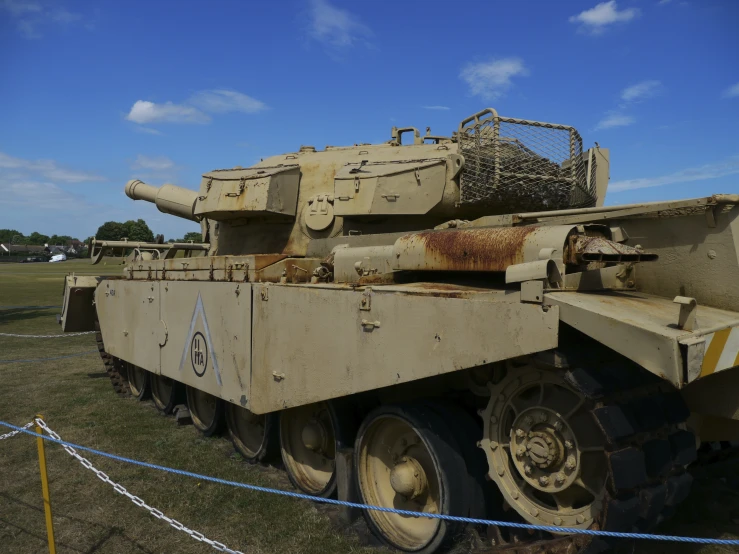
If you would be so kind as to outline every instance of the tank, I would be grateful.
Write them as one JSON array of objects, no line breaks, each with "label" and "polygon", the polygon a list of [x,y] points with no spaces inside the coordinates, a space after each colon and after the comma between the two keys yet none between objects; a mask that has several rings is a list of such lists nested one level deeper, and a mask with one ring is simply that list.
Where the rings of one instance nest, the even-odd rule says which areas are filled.
[{"label": "tank", "polygon": [[[224,431],[247,461],[264,464],[280,457],[292,484],[302,492],[320,497],[340,495],[372,506],[582,529],[650,531],[672,514],[691,489],[690,467],[701,443],[739,439],[739,196],[723,194],[686,200],[603,206],[609,178],[609,149],[585,148],[578,132],[570,126],[507,118],[488,108],[463,120],[450,136],[422,135],[416,128],[393,128],[388,142],[319,149],[309,145],[246,168],[219,169],[203,175],[198,191],[167,185],[157,189],[134,179],[124,187],[129,198],[155,203],[161,212],[201,223],[202,243],[173,244],[94,241],[93,262],[111,253],[128,255],[120,277],[67,276],[61,321],[64,331],[95,330],[102,358],[116,393],[150,399],[166,415],[186,402],[196,429],[208,436]],[[452,547],[465,529],[460,523],[369,510],[364,513],[370,530],[389,546],[405,552],[434,553]],[[489,547],[578,552],[592,540],[583,535],[535,533],[492,527],[478,530]]]}]

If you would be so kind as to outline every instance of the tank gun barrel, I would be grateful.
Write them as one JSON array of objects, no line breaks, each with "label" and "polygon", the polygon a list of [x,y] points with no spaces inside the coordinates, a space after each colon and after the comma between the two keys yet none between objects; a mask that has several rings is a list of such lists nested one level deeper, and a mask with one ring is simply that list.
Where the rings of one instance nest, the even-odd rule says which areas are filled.
[{"label": "tank gun barrel", "polygon": [[161,212],[173,215],[194,221],[200,220],[194,214],[195,205],[198,199],[198,193],[192,190],[169,184],[165,184],[160,187],[151,186],[139,180],[129,180],[125,186],[125,192],[127,196],[134,200],[144,200],[155,204]]}]

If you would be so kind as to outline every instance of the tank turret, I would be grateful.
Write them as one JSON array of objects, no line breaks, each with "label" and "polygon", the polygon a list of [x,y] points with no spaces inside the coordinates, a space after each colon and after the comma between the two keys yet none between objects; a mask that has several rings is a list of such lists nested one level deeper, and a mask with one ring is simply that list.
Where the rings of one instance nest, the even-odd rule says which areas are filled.
[{"label": "tank turret", "polygon": [[[602,206],[608,179],[608,149],[584,150],[580,134],[570,126],[501,117],[490,107],[463,120],[453,136],[422,135],[414,127],[392,128],[390,141],[378,144],[358,144],[348,147],[326,146],[324,150],[304,145],[296,152],[270,157],[249,168],[233,167],[203,174],[199,193],[167,184],[158,189],[134,180],[125,185],[127,196],[152,202],[163,212],[203,223],[204,237],[213,247],[213,252],[233,255],[276,253],[292,256],[306,256],[311,241],[344,236],[421,231],[455,220],[468,220],[491,215],[531,210],[540,211]],[[409,144],[403,144],[404,135],[413,135]]]}]

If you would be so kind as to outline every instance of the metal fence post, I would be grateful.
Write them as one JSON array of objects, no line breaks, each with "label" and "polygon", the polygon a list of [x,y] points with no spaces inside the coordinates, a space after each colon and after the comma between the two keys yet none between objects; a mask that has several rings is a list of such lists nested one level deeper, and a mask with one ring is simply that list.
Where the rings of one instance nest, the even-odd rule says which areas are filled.
[{"label": "metal fence post", "polygon": [[[49,550],[49,554],[56,554],[52,515],[50,500],[46,461],[45,452],[45,448],[42,428],[36,423],[37,442],[42,489],[43,498]],[[39,414],[35,418],[43,419],[43,415]]]}]

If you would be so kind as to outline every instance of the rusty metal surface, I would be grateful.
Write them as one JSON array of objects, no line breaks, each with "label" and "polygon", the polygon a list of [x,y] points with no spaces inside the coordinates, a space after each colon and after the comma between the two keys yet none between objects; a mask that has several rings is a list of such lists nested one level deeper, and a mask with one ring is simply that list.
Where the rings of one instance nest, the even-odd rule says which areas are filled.
[{"label": "rusty metal surface", "polygon": [[619,263],[653,261],[658,260],[658,255],[643,251],[634,247],[612,241],[603,237],[593,236],[574,235],[570,237],[569,254],[569,262],[574,263],[601,262],[612,262]]},{"label": "rusty metal surface", "polygon": [[[396,241],[395,249],[399,264],[403,270],[421,270],[428,269],[454,271],[504,271],[508,266],[524,262],[524,247],[526,238],[536,231],[537,227],[517,227],[511,228],[456,229],[452,230],[428,231],[406,235]],[[420,251],[426,254],[419,257],[412,255]]]}]

